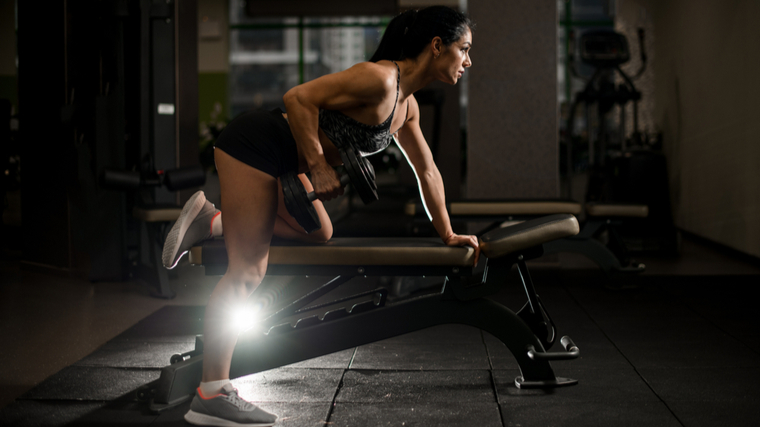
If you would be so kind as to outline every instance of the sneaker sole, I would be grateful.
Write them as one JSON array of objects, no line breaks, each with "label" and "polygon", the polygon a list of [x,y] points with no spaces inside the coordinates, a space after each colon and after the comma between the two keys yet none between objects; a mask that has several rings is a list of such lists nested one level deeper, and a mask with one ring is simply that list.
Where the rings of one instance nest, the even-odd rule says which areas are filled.
[{"label": "sneaker sole", "polygon": [[162,253],[162,262],[165,268],[172,269],[175,267],[186,251],[180,254],[177,253],[180,245],[188,229],[203,207],[206,201],[205,194],[203,191],[198,191],[190,198],[183,208],[178,219],[172,227],[166,238]]},{"label": "sneaker sole", "polygon": [[274,425],[274,422],[254,423],[247,423],[243,424],[209,415],[203,414],[191,410],[185,414],[184,418],[187,422],[195,425],[210,426],[233,427],[270,427]]}]

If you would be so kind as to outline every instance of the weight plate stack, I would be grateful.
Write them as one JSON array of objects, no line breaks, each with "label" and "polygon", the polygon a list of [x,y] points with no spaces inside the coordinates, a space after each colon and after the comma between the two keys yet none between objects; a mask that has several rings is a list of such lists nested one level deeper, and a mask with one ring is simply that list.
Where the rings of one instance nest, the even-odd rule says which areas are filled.
[{"label": "weight plate stack", "polygon": [[321,222],[315,208],[310,200],[302,182],[301,182],[296,173],[290,173],[283,175],[280,180],[283,188],[283,193],[285,205],[288,211],[304,229],[308,234],[321,228]]},{"label": "weight plate stack", "polygon": [[344,164],[345,169],[354,187],[361,198],[364,204],[368,204],[379,199],[376,186],[374,169],[368,160],[357,155],[353,147],[348,146],[340,149],[340,154]]}]

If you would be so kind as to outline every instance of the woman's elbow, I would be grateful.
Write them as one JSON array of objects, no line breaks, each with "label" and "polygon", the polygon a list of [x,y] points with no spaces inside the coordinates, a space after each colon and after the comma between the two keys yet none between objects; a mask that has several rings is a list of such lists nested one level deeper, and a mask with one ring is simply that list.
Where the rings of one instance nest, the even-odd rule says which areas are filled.
[{"label": "woman's elbow", "polygon": [[440,174],[436,168],[432,167],[433,168],[427,168],[423,171],[419,173],[420,180],[428,184],[434,184],[441,180]]},{"label": "woman's elbow", "polygon": [[292,104],[295,99],[297,99],[297,88],[299,87],[295,86],[297,87],[292,88],[286,92],[283,96],[283,102],[286,107],[290,104]]},{"label": "woman's elbow", "polygon": [[333,229],[331,224],[324,224],[320,229],[313,232],[308,235],[310,241],[317,243],[325,243],[329,241],[332,237]]},{"label": "woman's elbow", "polygon": [[283,104],[285,107],[287,112],[298,110],[305,110],[311,112],[317,111],[317,105],[314,101],[312,96],[310,96],[309,92],[299,86],[295,86],[283,95]]}]

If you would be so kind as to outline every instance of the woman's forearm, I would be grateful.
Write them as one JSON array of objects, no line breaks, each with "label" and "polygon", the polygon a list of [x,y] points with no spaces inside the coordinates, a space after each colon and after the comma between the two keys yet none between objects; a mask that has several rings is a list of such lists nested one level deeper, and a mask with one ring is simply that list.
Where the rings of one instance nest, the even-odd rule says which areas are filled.
[{"label": "woman's forearm", "polygon": [[288,114],[288,123],[299,150],[302,154],[310,170],[315,166],[326,163],[322,146],[319,141],[318,126],[319,109],[314,105],[303,101],[299,96],[297,87],[287,92],[283,98],[284,103]]},{"label": "woman's forearm", "polygon": [[437,168],[435,168],[419,176],[419,183],[424,206],[433,225],[442,240],[446,242],[453,233],[445,201],[445,191],[442,178]]},{"label": "woman's forearm", "polygon": [[297,86],[282,97],[288,111],[288,122],[299,151],[305,162],[308,170],[311,174],[311,181],[318,199],[323,200],[330,200],[344,193],[337,173],[328,163],[324,155],[324,151],[319,139],[319,108],[313,103],[304,101],[300,95],[301,92]]}]

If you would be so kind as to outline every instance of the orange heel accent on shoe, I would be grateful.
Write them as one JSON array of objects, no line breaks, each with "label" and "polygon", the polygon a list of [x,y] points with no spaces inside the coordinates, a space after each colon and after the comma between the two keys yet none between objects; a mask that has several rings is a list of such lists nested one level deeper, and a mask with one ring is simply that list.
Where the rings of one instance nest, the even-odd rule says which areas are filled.
[{"label": "orange heel accent on shoe", "polygon": [[197,389],[197,393],[200,398],[204,400],[208,400],[213,399],[217,397],[222,395],[223,394],[219,393],[213,396],[209,397],[205,397],[202,392],[199,386]]},{"label": "orange heel accent on shoe", "polygon": [[215,218],[221,214],[221,211],[219,211],[212,217],[210,227],[210,235],[213,236],[213,225]]}]

